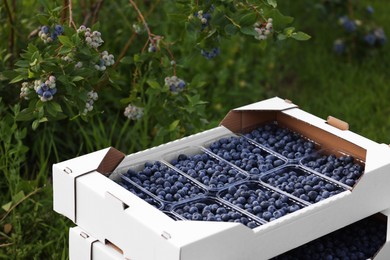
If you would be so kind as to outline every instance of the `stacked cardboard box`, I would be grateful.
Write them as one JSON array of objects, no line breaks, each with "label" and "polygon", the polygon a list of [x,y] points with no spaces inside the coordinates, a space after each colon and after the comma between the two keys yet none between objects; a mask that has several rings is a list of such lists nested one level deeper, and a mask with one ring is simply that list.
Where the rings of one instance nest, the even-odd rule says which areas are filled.
[{"label": "stacked cardboard box", "polygon": [[[220,126],[182,139],[127,156],[112,147],[53,165],[54,210],[68,217],[79,227],[70,230],[70,259],[101,259],[96,255],[104,255],[105,259],[163,260],[222,259],[269,259],[360,220],[379,212],[387,218],[390,205],[390,174],[390,149],[387,145],[374,142],[348,130],[348,125],[333,118],[323,120],[300,109],[294,103],[278,98],[273,98],[232,110],[222,121]],[[264,169],[264,174],[255,173],[228,162],[223,162],[242,178],[225,186],[209,186],[179,169],[175,169],[173,162],[183,154],[190,156],[205,153],[222,162],[229,159],[211,153],[211,145],[220,139],[236,139],[243,138],[253,146],[258,146],[262,156],[279,160],[274,169]],[[179,202],[172,202],[172,198],[163,198],[128,179],[133,192],[129,192],[129,187],[122,182],[134,172],[141,171],[146,163],[152,164],[157,161],[185,177],[190,184],[198,187],[196,196]],[[298,207],[290,212],[269,218],[261,217],[227,201],[222,197],[229,187],[241,185],[257,185],[268,194],[276,193]],[[300,134],[306,141],[314,144],[314,157],[300,153],[294,155],[280,154],[271,147],[248,140],[246,134],[266,124],[276,125]],[[319,177],[323,185],[332,184],[338,191],[325,199],[315,199],[312,194],[299,196],[282,186],[274,184],[267,176],[273,177],[286,173],[287,169],[309,177]],[[310,164],[304,161],[308,158],[313,160],[328,155],[338,157],[343,156],[353,158],[365,171],[352,184],[309,168]],[[181,209],[194,204],[197,199],[203,203],[212,201],[228,210],[245,217],[243,223],[216,221],[185,221]],[[377,255],[375,259],[388,259],[390,255],[390,244],[388,236],[387,241]],[[248,226],[246,220],[253,224]]]}]

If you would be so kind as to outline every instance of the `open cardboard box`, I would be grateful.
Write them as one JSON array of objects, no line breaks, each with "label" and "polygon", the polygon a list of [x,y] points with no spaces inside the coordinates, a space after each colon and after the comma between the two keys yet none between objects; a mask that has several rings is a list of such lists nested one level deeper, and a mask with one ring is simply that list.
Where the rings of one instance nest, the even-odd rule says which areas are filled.
[{"label": "open cardboard box", "polygon": [[[274,98],[232,110],[224,119],[219,127],[150,149],[126,156],[113,148],[108,148],[53,165],[54,203],[54,210],[66,216],[83,229],[103,243],[111,243],[121,249],[125,258],[138,260],[165,259],[170,260],[221,259],[225,260],[268,259],[380,211],[390,208],[390,173],[390,148],[384,144],[379,144],[347,130],[342,130],[313,115],[301,110],[295,105],[279,98]],[[269,121],[276,121],[280,124],[300,133],[327,148],[340,150],[356,157],[365,162],[365,172],[358,182],[353,188],[258,227],[251,229],[239,223],[189,221],[176,221],[111,180],[107,177],[112,171],[149,160],[159,159],[166,155],[187,147],[201,145],[233,132],[240,133]]]},{"label": "open cardboard box", "polygon": [[[123,253],[120,249],[109,243],[105,244],[96,239],[92,237],[86,232],[76,226],[77,227],[70,228],[69,233],[69,260],[118,260],[123,259]],[[390,252],[390,210],[387,210],[370,217],[378,221],[385,221],[387,224],[387,236],[386,241],[377,253],[373,257],[372,259],[377,260],[385,260],[389,258]]]}]

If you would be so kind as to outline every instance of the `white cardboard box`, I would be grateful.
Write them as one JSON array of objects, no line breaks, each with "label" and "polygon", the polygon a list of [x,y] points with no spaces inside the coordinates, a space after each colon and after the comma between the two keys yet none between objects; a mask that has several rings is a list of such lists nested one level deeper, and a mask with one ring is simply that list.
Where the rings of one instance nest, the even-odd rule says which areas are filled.
[{"label": "white cardboard box", "polygon": [[[390,208],[390,173],[390,149],[388,145],[379,144],[347,130],[341,130],[329,124],[324,120],[301,110],[295,105],[278,98],[274,98],[232,110],[221,123],[219,127],[147,150],[126,156],[113,148],[105,149],[53,165],[54,203],[54,210],[64,215],[101,242],[110,242],[122,250],[125,258],[135,260],[195,260],[219,259],[223,260],[268,259],[380,211]],[[139,198],[105,176],[110,171],[132,164],[155,159],[184,147],[202,144],[233,132],[241,132],[268,121],[275,121],[314,140],[323,146],[342,150],[365,161],[365,172],[354,188],[253,229],[237,223],[188,221],[175,221],[162,212]]]},{"label": "white cardboard box", "polygon": [[92,237],[87,233],[77,226],[69,229],[69,259],[72,260],[116,260],[123,259],[123,254],[116,248],[112,245],[107,245]]},{"label": "white cardboard box", "polygon": [[[69,260],[117,260],[124,259],[123,252],[111,244],[104,244],[98,240],[92,237],[86,232],[77,226],[69,229]],[[389,258],[390,254],[390,209],[385,211],[381,212],[382,216],[386,217],[387,227],[387,240],[386,242],[374,257],[373,259],[378,260],[385,260]]]}]

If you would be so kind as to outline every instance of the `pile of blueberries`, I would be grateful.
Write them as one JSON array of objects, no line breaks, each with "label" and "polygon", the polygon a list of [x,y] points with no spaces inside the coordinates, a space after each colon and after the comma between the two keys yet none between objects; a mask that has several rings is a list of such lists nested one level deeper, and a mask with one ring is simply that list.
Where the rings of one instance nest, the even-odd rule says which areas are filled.
[{"label": "pile of blueberries", "polygon": [[199,195],[205,194],[205,191],[193,183],[187,178],[159,161],[154,162],[146,162],[143,169],[137,172],[130,168],[122,177],[122,182],[128,182],[127,178],[129,179],[147,191],[151,193],[161,200],[167,202],[177,202],[195,197]]},{"label": "pile of blueberries", "polygon": [[128,190],[153,206],[159,209],[162,208],[163,205],[155,199],[144,192],[135,186],[128,182],[123,182],[123,181],[119,183],[121,186]]},{"label": "pile of blueberries", "polygon": [[245,134],[246,137],[253,140],[278,153],[289,159],[299,159],[314,152],[316,148],[315,143],[302,137],[299,133],[294,132],[287,128],[281,127],[273,123],[269,123],[254,130],[249,133]]},{"label": "pile of blueberries", "polygon": [[212,152],[225,160],[250,173],[251,174],[258,174],[263,173],[282,165],[286,162],[276,156],[269,153],[255,145],[249,142],[245,137],[241,137],[231,136],[232,137],[222,138],[210,144],[208,149]]},{"label": "pile of blueberries", "polygon": [[304,207],[287,196],[267,189],[256,182],[247,182],[243,184],[232,186],[220,193],[221,198],[250,213],[266,221],[271,221],[298,210]]},{"label": "pile of blueberries", "polygon": [[225,186],[246,178],[246,175],[233,168],[227,163],[223,161],[219,160],[204,152],[201,152],[192,156],[188,156],[184,154],[181,154],[175,159],[170,162],[173,166],[195,179],[205,185],[210,189],[222,188]]},{"label": "pile of blueberries", "polygon": [[356,182],[361,176],[363,174],[364,168],[361,164],[357,163],[353,156],[347,155],[340,156],[337,158],[334,154],[326,155],[314,154],[309,156],[302,160],[302,164],[314,170],[335,180],[345,184],[351,187],[355,185]]},{"label": "pile of blueberries", "polygon": [[348,259],[365,260],[371,258],[376,254],[386,241],[386,223],[378,220],[372,217],[369,217],[322,237],[312,241],[304,245],[273,258],[273,260],[310,260],[315,259],[334,260],[338,259],[341,260]]},{"label": "pile of blueberries", "polygon": [[257,222],[240,212],[223,204],[217,200],[212,198],[204,198],[177,207],[173,210],[178,214],[188,220],[207,221],[213,221],[236,222],[241,223],[248,226],[250,228],[254,228],[260,225],[262,223]]},{"label": "pile of blueberries", "polygon": [[311,203],[315,203],[344,191],[345,189],[318,176],[310,173],[304,170],[294,166],[290,166],[280,170],[273,174],[264,175],[261,179],[263,181],[298,198]]}]

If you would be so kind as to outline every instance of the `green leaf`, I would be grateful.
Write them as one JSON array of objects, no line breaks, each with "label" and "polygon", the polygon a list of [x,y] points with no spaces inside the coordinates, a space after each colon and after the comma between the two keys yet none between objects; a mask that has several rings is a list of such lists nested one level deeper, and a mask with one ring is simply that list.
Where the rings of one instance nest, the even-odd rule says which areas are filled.
[{"label": "green leaf", "polygon": [[120,61],[120,63],[125,64],[132,64],[133,62],[133,58],[129,56],[127,56],[123,57]]},{"label": "green leaf", "polygon": [[240,18],[239,23],[242,26],[248,26],[253,25],[256,21],[257,17],[256,13],[249,13],[244,15]]},{"label": "green leaf", "polygon": [[146,83],[152,88],[156,89],[160,89],[161,87],[161,86],[156,80],[148,79]]},{"label": "green leaf", "polygon": [[288,27],[284,29],[284,32],[287,37],[290,37],[295,30],[295,28],[293,27]]},{"label": "green leaf", "polygon": [[80,76],[77,76],[73,77],[72,81],[75,82],[79,81],[84,80],[84,77]]},{"label": "green leaf", "polygon": [[63,112],[62,108],[60,104],[54,101],[49,101],[51,102],[46,102],[46,104],[47,108],[57,112]]},{"label": "green leaf", "polygon": [[11,201],[7,203],[3,205],[2,204],[2,209],[3,209],[8,212],[10,209],[12,205],[12,201]]},{"label": "green leaf", "polygon": [[37,119],[35,120],[34,120],[32,124],[32,128],[34,131],[38,128],[39,124],[40,123],[38,119]]},{"label": "green leaf", "polygon": [[25,79],[26,78],[22,75],[19,75],[17,76],[10,81],[11,84],[19,82]]},{"label": "green leaf", "polygon": [[278,7],[277,6],[277,4],[276,0],[267,0],[268,4],[272,6],[274,8]]},{"label": "green leaf", "polygon": [[58,37],[58,38],[61,44],[62,44],[67,47],[73,47],[73,43],[70,39],[70,38],[66,36],[61,35],[59,36]]},{"label": "green leaf", "polygon": [[273,18],[273,26],[276,31],[280,31],[293,22],[294,18],[289,16],[284,16],[283,13],[282,15],[278,9],[273,9],[266,13],[265,12],[265,17],[268,18]]},{"label": "green leaf", "polygon": [[291,34],[291,37],[297,40],[301,41],[305,41],[310,39],[311,37],[311,36],[303,32],[299,31],[300,32],[295,32]]},{"label": "green leaf", "polygon": [[174,131],[176,129],[180,122],[180,120],[176,120],[170,124],[169,128],[168,128],[170,132]]},{"label": "green leaf", "polygon": [[226,34],[231,35],[233,35],[237,33],[238,29],[235,25],[231,24],[227,24],[229,25],[226,25],[224,29],[226,33]]},{"label": "green leaf", "polygon": [[48,118],[47,117],[43,117],[39,119],[39,123],[46,122],[48,121]]},{"label": "green leaf", "polygon": [[25,194],[23,190],[19,192],[12,197],[12,199],[14,203],[18,203],[19,202],[25,198]]},{"label": "green leaf", "polygon": [[28,68],[30,65],[29,61],[23,60],[19,60],[14,64],[17,66],[23,68]]},{"label": "green leaf", "polygon": [[277,39],[282,41],[283,40],[287,39],[287,36],[284,34],[278,34]]},{"label": "green leaf", "polygon": [[241,27],[240,31],[244,34],[246,35],[255,36],[256,34],[256,32],[252,26],[248,27]]},{"label": "green leaf", "polygon": [[126,104],[130,103],[133,99],[132,97],[128,97],[126,98],[120,99],[120,103],[122,104]]},{"label": "green leaf", "polygon": [[30,108],[26,108],[21,111],[17,114],[16,119],[18,121],[28,121],[33,119],[34,117],[34,113],[33,115],[34,109],[33,107],[28,107]]}]

